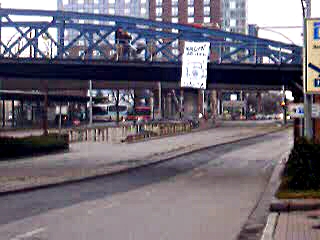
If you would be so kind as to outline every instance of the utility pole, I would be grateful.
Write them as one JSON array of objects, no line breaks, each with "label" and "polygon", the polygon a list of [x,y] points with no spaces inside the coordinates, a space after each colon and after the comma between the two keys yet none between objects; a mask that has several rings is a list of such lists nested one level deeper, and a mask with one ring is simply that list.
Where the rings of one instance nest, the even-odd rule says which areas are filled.
[{"label": "utility pole", "polygon": [[[312,116],[312,109],[313,95],[309,94],[306,94],[306,92],[304,92],[304,126],[305,124],[304,130],[305,128],[304,134],[306,138],[311,139],[312,139],[313,135],[313,131]],[[303,24],[305,24],[305,18],[311,18],[311,0],[301,0],[303,13]],[[306,35],[305,37],[306,32],[304,30],[304,48],[306,52]],[[306,78],[305,80],[305,85],[306,83]],[[303,90],[306,91],[306,89]]]}]

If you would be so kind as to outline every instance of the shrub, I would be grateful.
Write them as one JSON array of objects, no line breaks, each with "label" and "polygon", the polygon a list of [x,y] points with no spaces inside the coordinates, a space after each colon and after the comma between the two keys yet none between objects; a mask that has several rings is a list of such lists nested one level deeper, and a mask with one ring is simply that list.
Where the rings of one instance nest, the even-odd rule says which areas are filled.
[{"label": "shrub", "polygon": [[64,135],[60,136],[56,134],[51,134],[47,136],[31,136],[22,138],[6,137],[0,137],[0,159],[13,158],[32,155],[49,153],[55,151],[61,150],[65,150],[69,149],[68,135]]},{"label": "shrub", "polygon": [[306,140],[305,138],[301,138],[296,141],[290,155],[285,167],[283,174],[286,180],[286,187],[293,190],[301,190],[320,189],[320,144],[310,141]]}]

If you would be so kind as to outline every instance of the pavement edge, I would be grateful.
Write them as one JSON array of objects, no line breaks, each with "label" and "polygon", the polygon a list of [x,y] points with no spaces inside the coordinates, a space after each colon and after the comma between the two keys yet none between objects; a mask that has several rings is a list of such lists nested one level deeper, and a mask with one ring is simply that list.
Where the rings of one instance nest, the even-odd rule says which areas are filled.
[{"label": "pavement edge", "polygon": [[[123,169],[117,170],[111,172],[103,173],[97,175],[83,176],[79,178],[63,180],[64,181],[58,181],[50,183],[34,185],[35,186],[29,186],[13,189],[5,190],[0,192],[0,196],[19,193],[27,192],[46,188],[60,186],[84,181],[91,180],[111,175],[115,175],[120,174],[140,168],[144,168],[149,166],[158,164],[167,161],[169,161],[175,158],[194,153],[201,151],[226,145],[257,138],[269,135],[278,132],[283,131],[288,129],[286,128],[281,128],[279,129],[273,130],[269,132],[266,132],[247,137],[246,137],[217,144],[198,148],[192,149],[185,149],[178,151],[163,154],[154,156],[155,159],[149,162],[138,165],[132,167],[128,167]],[[131,160],[134,161],[135,159]]]}]

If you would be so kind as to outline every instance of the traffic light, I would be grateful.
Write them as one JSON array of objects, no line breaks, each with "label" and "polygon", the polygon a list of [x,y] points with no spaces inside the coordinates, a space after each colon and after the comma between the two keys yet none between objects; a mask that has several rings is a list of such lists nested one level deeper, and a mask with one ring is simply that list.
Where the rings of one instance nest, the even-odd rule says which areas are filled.
[{"label": "traffic light", "polygon": [[282,107],[285,107],[286,104],[285,101],[282,101],[281,104]]}]

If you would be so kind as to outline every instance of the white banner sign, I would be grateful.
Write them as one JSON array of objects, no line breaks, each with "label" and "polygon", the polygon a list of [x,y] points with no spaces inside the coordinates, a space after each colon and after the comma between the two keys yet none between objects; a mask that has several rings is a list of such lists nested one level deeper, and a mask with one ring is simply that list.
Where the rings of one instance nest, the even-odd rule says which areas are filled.
[{"label": "white banner sign", "polygon": [[202,42],[185,42],[184,55],[183,53],[182,63],[181,87],[185,87],[201,89],[206,89],[207,73],[207,68],[209,52],[210,43]]}]

